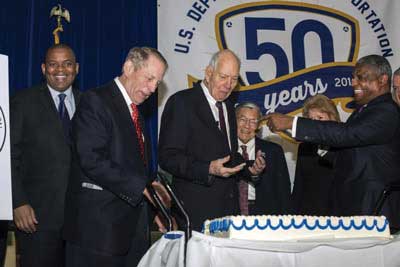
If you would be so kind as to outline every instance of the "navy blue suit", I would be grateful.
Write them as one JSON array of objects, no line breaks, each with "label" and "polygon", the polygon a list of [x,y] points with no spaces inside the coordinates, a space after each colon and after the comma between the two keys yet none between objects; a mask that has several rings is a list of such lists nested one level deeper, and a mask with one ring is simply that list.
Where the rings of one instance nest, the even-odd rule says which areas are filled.
[{"label": "navy blue suit", "polygon": [[[97,89],[86,92],[82,97],[80,105],[73,120],[74,158],[73,166],[67,193],[64,232],[64,236],[68,243],[86,249],[106,255],[115,256],[118,260],[133,253],[132,261],[128,265],[135,266],[148,248],[149,244],[149,236],[147,206],[143,193],[147,183],[151,182],[147,166],[142,159],[135,129],[128,107],[116,83],[112,82]],[[91,261],[94,266],[115,266],[99,258]],[[150,162],[149,138],[145,134],[145,146],[146,162]],[[71,261],[72,266],[85,266],[82,258],[75,263]],[[143,120],[141,120],[144,129]]]},{"label": "navy blue suit", "polygon": [[[338,215],[372,215],[378,198],[384,186],[391,183],[400,182],[400,110],[392,99],[391,94],[387,93],[371,100],[361,112],[355,111],[345,123],[313,121],[308,119],[299,118],[297,126],[296,139],[303,141],[339,148],[334,172],[335,194],[335,210]],[[382,212],[389,220],[391,227],[399,228],[400,224],[400,198],[399,194],[394,193],[384,205]]]}]

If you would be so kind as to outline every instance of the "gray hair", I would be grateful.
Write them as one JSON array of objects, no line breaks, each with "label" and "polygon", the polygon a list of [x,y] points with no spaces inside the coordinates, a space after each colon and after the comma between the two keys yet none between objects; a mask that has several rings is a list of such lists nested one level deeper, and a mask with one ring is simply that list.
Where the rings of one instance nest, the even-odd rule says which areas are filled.
[{"label": "gray hair", "polygon": [[355,67],[358,68],[365,66],[371,67],[375,69],[377,76],[386,75],[388,76],[388,83],[390,87],[392,71],[389,61],[384,57],[379,55],[368,55],[363,57],[358,60]]},{"label": "gray hair", "polygon": [[166,69],[168,68],[168,64],[166,60],[162,54],[156,49],[149,47],[135,47],[131,48],[125,60],[126,61],[130,60],[133,64],[135,70],[141,69],[143,67],[147,65],[147,61],[151,55],[154,56],[163,63]]},{"label": "gray hair", "polygon": [[260,119],[262,115],[259,106],[253,102],[247,101],[249,102],[245,102],[238,104],[235,108],[235,112],[236,116],[240,111],[241,109],[246,108],[252,109],[256,110],[258,115],[258,119]]},{"label": "gray hair", "polygon": [[219,59],[222,54],[229,53],[233,55],[237,62],[240,68],[241,62],[238,56],[232,51],[228,49],[224,49],[224,50],[219,51],[213,54],[210,60],[209,65],[211,67],[215,70],[218,64]]}]

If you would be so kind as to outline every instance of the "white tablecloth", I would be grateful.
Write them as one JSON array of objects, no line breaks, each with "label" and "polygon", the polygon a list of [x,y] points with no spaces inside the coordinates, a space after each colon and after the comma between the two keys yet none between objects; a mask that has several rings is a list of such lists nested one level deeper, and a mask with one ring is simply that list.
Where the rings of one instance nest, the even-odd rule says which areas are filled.
[{"label": "white tablecloth", "polygon": [[[194,231],[192,237],[188,242],[187,257],[187,267],[226,266],[233,267],[237,266],[290,267],[338,267],[360,266],[365,267],[400,267],[400,237],[396,236],[392,239],[364,238],[340,240],[331,240],[280,242],[233,240],[207,236]],[[154,266],[178,266],[183,267],[184,232],[170,232],[154,244],[142,259],[139,265],[143,267]]]}]

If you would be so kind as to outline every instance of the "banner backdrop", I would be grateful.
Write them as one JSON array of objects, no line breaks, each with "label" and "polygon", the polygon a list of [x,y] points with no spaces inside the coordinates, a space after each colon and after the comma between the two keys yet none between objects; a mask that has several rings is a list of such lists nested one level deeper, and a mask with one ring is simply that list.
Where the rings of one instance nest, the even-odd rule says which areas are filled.
[{"label": "banner backdrop", "polygon": [[[252,101],[259,105],[263,113],[277,112],[294,115],[300,114],[303,103],[309,97],[318,93],[326,95],[336,102],[342,121],[346,120],[353,108],[351,80],[353,67],[358,58],[370,54],[379,54],[385,56],[391,63],[394,69],[400,65],[400,39],[398,35],[400,2],[395,0],[368,1],[362,0],[344,0],[340,1],[324,0],[292,1],[200,0],[158,0],[158,46],[168,60],[170,67],[165,78],[165,82],[159,93],[159,119],[167,98],[176,91],[191,87],[193,82],[204,77],[204,71],[212,54],[227,47],[237,53],[242,63],[240,74],[240,86],[233,94],[237,102]],[[264,125],[260,133],[263,137],[281,144],[284,149],[292,181],[294,174],[297,149],[297,143],[293,140],[271,134]]]},{"label": "banner backdrop", "polygon": [[12,220],[12,209],[11,186],[11,174],[10,155],[9,114],[9,92],[8,69],[8,57],[4,55],[0,55],[0,194],[1,198],[0,205],[0,220]]}]

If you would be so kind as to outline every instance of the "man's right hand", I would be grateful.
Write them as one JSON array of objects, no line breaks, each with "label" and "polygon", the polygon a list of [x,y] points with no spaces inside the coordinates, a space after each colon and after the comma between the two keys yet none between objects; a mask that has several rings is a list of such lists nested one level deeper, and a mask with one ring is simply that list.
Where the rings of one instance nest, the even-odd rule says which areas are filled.
[{"label": "man's right hand", "polygon": [[22,231],[28,233],[32,233],[36,231],[36,226],[38,223],[35,213],[33,209],[29,204],[26,204],[14,209],[14,221],[17,228]]},{"label": "man's right hand", "polygon": [[209,170],[209,174],[217,176],[225,177],[229,177],[232,175],[237,173],[243,169],[246,164],[247,163],[243,163],[231,168],[225,167],[224,164],[229,161],[230,157],[231,156],[226,156],[226,157],[211,161],[210,163]]}]

